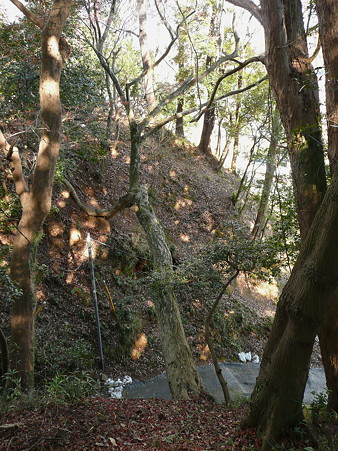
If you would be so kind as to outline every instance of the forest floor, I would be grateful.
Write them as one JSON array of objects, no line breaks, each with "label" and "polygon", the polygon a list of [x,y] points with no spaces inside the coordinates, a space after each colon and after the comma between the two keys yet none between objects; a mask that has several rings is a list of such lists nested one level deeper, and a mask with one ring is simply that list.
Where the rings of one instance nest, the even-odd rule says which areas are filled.
[{"label": "forest floor", "polygon": [[[96,397],[65,404],[48,404],[7,412],[0,412],[0,450],[98,450],[102,449],[123,450],[205,450],[226,450],[239,451],[259,450],[261,441],[257,438],[254,429],[243,429],[242,424],[246,411],[245,407],[231,409],[209,401],[183,401],[111,399]],[[294,431],[289,438],[273,445],[273,449],[286,450],[322,450],[333,451],[337,449],[338,443],[332,443],[324,448],[308,438],[303,438]],[[337,437],[338,427],[331,424],[330,436]]]}]

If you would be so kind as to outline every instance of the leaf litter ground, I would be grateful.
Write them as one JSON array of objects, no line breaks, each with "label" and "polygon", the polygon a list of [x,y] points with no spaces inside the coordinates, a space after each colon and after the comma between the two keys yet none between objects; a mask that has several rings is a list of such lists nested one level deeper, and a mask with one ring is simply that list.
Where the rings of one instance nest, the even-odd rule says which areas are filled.
[{"label": "leaf litter ground", "polygon": [[67,449],[73,450],[92,449],[145,450],[167,450],[174,449],[191,450],[226,449],[240,450],[247,446],[258,446],[259,442],[253,430],[240,431],[240,425],[244,415],[244,410],[229,410],[216,403],[189,401],[141,400],[115,400],[100,397],[87,399],[71,404],[52,404],[29,411],[16,412],[2,416],[0,430],[0,450]]}]

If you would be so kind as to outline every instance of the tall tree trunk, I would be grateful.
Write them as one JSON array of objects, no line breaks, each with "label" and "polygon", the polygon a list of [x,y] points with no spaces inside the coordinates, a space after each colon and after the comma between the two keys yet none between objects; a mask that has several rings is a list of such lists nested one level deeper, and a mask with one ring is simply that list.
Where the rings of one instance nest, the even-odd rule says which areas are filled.
[{"label": "tall tree trunk", "polygon": [[[261,0],[261,16],[265,31],[266,47],[266,67],[286,134],[292,171],[293,183],[302,240],[304,241],[326,190],[326,182],[321,133],[318,119],[319,108],[316,78],[312,70],[308,52],[302,14],[302,6],[300,0]],[[299,258],[305,266],[301,268],[299,262],[295,267],[289,282],[286,286],[278,306],[272,332],[263,357],[259,376],[253,396],[249,417],[249,424],[256,427],[266,437],[264,443],[267,448],[269,439],[274,439],[285,426],[294,425],[302,416],[301,406],[314,339],[327,307],[328,300],[334,290],[323,286],[323,293],[320,292],[321,282],[314,276],[313,271],[322,272],[321,264],[329,266],[328,271],[332,270],[331,265],[321,260],[311,251],[311,259],[308,261],[309,246],[312,239],[307,239]],[[330,244],[324,242],[330,256]],[[324,309],[318,307],[319,299]],[[317,292],[318,300],[312,296]],[[317,253],[322,256],[320,248]]]},{"label": "tall tree trunk", "polygon": [[[231,172],[235,174],[236,173],[238,153],[239,149],[239,137],[241,125],[240,122],[240,118],[241,100],[240,95],[236,95],[236,99],[235,120],[233,136],[234,136],[233,150],[233,154],[231,162]],[[237,89],[241,89],[243,85],[243,73],[239,71],[237,81]]]},{"label": "tall tree trunk", "polygon": [[204,113],[204,118],[200,141],[198,147],[205,153],[211,153],[210,143],[212,134],[214,128],[215,120],[215,108],[211,108]]},{"label": "tall tree trunk", "polygon": [[[308,54],[302,14],[302,6],[299,0],[290,1],[274,0],[275,1],[262,0],[261,5],[265,28],[267,58],[266,56],[266,66],[270,81],[285,130],[288,144],[298,219],[302,240],[306,236],[322,199],[326,191],[326,181],[323,148],[319,119],[319,108],[317,79],[312,69]],[[284,23],[285,27],[280,25]]]},{"label": "tall tree trunk", "polygon": [[247,420],[249,426],[256,427],[263,437],[263,449],[270,449],[283,428],[295,426],[302,418],[302,402],[310,364],[310,360],[315,337],[329,309],[330,298],[337,289],[338,271],[338,241],[336,236],[338,228],[338,211],[337,207],[338,185],[338,171],[336,171],[334,178],[314,220],[311,228],[305,240],[289,280],[285,286],[277,306],[277,310],[268,343],[264,351],[259,374],[251,400],[250,411]]},{"label": "tall tree trunk", "polygon": [[62,30],[69,13],[72,1],[66,0],[55,0],[52,7],[46,24],[36,22],[42,29],[41,35],[42,45],[40,87],[40,97],[41,113],[44,125],[44,130],[41,137],[38,155],[30,190],[23,177],[20,158],[17,149],[7,157],[10,161],[17,192],[19,196],[22,208],[22,214],[14,242],[10,270],[12,279],[16,282],[23,293],[15,299],[12,307],[10,353],[10,364],[12,369],[17,371],[24,389],[32,388],[34,373],[34,342],[36,299],[33,277],[37,249],[44,221],[50,210],[52,191],[56,161],[59,153],[61,125],[61,109],[59,89],[61,71],[64,60],[70,51],[66,42],[61,37]]},{"label": "tall tree trunk", "polygon": [[262,234],[265,225],[267,208],[268,206],[271,189],[275,171],[276,169],[276,165],[277,137],[277,127],[276,122],[277,120],[275,112],[272,116],[271,134],[270,139],[270,143],[266,160],[266,168],[264,180],[258,209],[257,214],[255,221],[254,226],[251,233],[253,239],[255,239]]},{"label": "tall tree trunk", "polygon": [[[213,6],[210,23],[210,28],[209,37],[211,41],[217,38],[218,47],[217,49],[218,55],[222,49],[223,43],[223,37],[221,37],[222,20],[221,19],[222,17],[223,1],[214,0],[212,7]],[[200,142],[198,147],[205,153],[211,153],[210,143],[212,134],[214,128],[216,115],[215,112],[215,108],[211,108],[206,111],[204,115],[203,126],[201,134]],[[212,58],[209,54],[206,59],[206,68],[209,68],[212,62]]]},{"label": "tall tree trunk", "polygon": [[156,99],[154,91],[154,72],[151,68],[153,61],[151,48],[149,39],[147,31],[148,31],[147,10],[147,0],[137,0],[139,16],[139,40],[141,51],[142,58],[143,70],[147,72],[143,80],[147,104],[148,112],[152,111],[156,106]]},{"label": "tall tree trunk", "polygon": [[[334,0],[322,0],[317,2],[317,12],[319,21],[321,42],[326,71],[326,101],[328,136],[328,152],[330,163],[331,173],[337,168],[338,154],[338,46],[337,38],[338,22],[338,3]],[[324,325],[321,329],[319,334],[320,344],[329,393],[328,398],[328,407],[338,412],[338,289],[331,297],[329,312]]]}]

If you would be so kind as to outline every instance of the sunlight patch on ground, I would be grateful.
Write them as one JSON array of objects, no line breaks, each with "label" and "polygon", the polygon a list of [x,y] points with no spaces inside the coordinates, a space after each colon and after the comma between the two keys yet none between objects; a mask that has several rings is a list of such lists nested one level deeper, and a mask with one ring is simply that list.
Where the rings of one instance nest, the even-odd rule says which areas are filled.
[{"label": "sunlight patch on ground", "polygon": [[111,149],[111,155],[113,159],[116,159],[118,157],[119,153],[120,153],[116,147],[112,148]]},{"label": "sunlight patch on ground", "polygon": [[186,234],[182,234],[180,235],[181,241],[186,242],[190,242],[190,236]]},{"label": "sunlight patch on ground", "polygon": [[199,345],[198,344],[197,349],[199,353],[199,359],[203,361],[207,361],[210,357],[210,353],[209,346],[207,345]]},{"label": "sunlight patch on ground", "polygon": [[143,333],[141,334],[140,334],[135,342],[134,346],[131,352],[131,356],[133,360],[138,360],[141,356],[142,354],[145,350],[148,344],[148,340],[146,335]]},{"label": "sunlight patch on ground", "polygon": [[50,235],[54,238],[58,236],[63,234],[64,230],[64,225],[60,222],[51,222],[48,227]]},{"label": "sunlight patch on ground", "polygon": [[176,203],[174,207],[175,210],[178,211],[183,208],[187,207],[188,206],[192,206],[193,202],[189,199],[185,198],[181,199],[179,199]]},{"label": "sunlight patch on ground", "polygon": [[72,226],[70,230],[69,245],[72,246],[73,246],[80,241],[82,237],[81,238],[81,233],[79,230]]}]

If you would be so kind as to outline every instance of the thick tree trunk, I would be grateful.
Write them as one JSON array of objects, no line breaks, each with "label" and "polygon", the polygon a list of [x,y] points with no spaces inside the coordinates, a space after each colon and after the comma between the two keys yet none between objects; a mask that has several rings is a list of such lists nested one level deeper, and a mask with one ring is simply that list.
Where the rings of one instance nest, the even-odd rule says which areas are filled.
[{"label": "thick tree trunk", "polygon": [[[7,157],[10,160],[17,192],[22,206],[22,215],[14,242],[11,264],[11,276],[23,293],[15,299],[12,307],[10,352],[10,360],[11,368],[17,371],[24,389],[32,388],[34,373],[34,340],[36,299],[33,278],[36,254],[43,223],[50,209],[53,183],[56,162],[60,147],[61,109],[59,89],[61,70],[69,49],[66,42],[61,37],[61,33],[69,12],[72,2],[67,0],[54,0],[48,20],[41,33],[42,43],[40,86],[40,97],[41,113],[44,124],[44,129],[41,139],[31,189],[29,190],[23,177],[20,158],[17,151]],[[34,21],[40,26],[39,22]]]},{"label": "thick tree trunk", "polygon": [[274,440],[286,426],[294,426],[302,417],[301,405],[308,373],[309,363],[315,336],[324,320],[328,309],[329,299],[333,294],[335,287],[330,275],[336,270],[336,256],[332,254],[332,248],[337,244],[332,235],[332,226],[337,227],[333,194],[337,188],[337,177],[320,209],[309,237],[307,235],[326,190],[326,182],[321,133],[318,119],[319,109],[316,78],[312,70],[308,54],[300,1],[276,0],[261,0],[261,11],[266,40],[266,67],[286,134],[292,171],[293,183],[302,240],[305,241],[289,281],[285,287],[279,302],[271,334],[263,358],[259,376],[252,398],[252,402],[248,419],[249,424],[257,428],[264,438],[264,447],[268,449],[270,440]]},{"label": "thick tree trunk", "polygon": [[[338,26],[338,3],[334,0],[322,0],[317,2],[317,12],[319,21],[321,42],[326,71],[326,103],[328,135],[328,153],[330,164],[331,173],[336,169],[338,158],[338,60],[337,56],[338,52],[337,32]],[[330,310],[325,323],[319,334],[320,344],[329,393],[328,400],[328,407],[338,412],[338,289],[331,298]]]},{"label": "thick tree trunk", "polygon": [[[319,118],[318,87],[316,77],[309,62],[307,46],[303,23],[301,2],[297,0],[292,2],[279,0],[271,1],[265,0],[261,2],[266,40],[266,66],[271,84],[286,133],[292,171],[293,184],[297,207],[297,212],[302,239],[304,239],[309,229],[326,190],[326,180],[323,149]],[[285,27],[280,25],[285,23]]]},{"label": "thick tree trunk", "polygon": [[338,271],[338,241],[336,235],[338,228],[338,210],[337,206],[338,190],[338,171],[335,176],[323,201],[302,248],[289,280],[283,290],[278,306],[270,337],[263,356],[260,371],[252,397],[250,412],[247,421],[249,426],[256,427],[263,437],[263,449],[268,449],[272,447],[275,440],[284,428],[296,425],[302,418],[302,401],[308,374],[311,355],[315,337],[327,314],[331,297],[337,289]]}]

